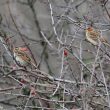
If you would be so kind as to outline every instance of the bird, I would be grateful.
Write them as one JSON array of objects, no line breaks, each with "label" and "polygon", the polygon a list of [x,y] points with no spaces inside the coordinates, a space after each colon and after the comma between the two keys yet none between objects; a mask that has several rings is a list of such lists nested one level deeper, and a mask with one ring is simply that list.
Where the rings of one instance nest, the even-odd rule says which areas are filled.
[{"label": "bird", "polygon": [[100,42],[108,46],[110,46],[110,45],[107,40],[103,37],[102,37],[100,32],[92,27],[88,27],[86,30],[86,39],[91,43],[94,45],[98,45],[99,43]]},{"label": "bird", "polygon": [[23,67],[32,66],[32,64],[35,68],[35,65],[29,55],[24,51],[23,51],[21,47],[16,47],[13,49],[13,53],[15,61],[19,66]]}]

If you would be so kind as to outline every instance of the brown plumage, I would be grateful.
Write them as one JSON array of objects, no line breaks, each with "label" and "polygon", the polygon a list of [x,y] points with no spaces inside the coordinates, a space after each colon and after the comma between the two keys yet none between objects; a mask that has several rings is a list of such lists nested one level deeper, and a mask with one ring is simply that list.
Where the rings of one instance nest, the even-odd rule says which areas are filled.
[{"label": "brown plumage", "polygon": [[24,66],[33,65],[31,58],[28,56],[28,54],[21,50],[21,47],[17,47],[13,49],[14,57],[16,61],[19,66]]},{"label": "brown plumage", "polygon": [[104,44],[110,46],[110,45],[107,40],[103,37],[102,38],[100,33],[101,32],[99,32],[92,27],[88,27],[86,30],[86,39],[91,43],[94,45],[98,45],[99,43],[99,41]]}]

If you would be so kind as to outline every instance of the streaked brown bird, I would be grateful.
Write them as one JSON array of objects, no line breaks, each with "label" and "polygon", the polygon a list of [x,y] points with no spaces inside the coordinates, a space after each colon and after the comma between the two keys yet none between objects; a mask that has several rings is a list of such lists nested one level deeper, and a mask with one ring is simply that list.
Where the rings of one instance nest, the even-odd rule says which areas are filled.
[{"label": "streaked brown bird", "polygon": [[101,37],[101,33],[92,27],[88,27],[86,30],[86,39],[91,43],[94,45],[98,45],[99,43],[100,42],[108,46],[110,46],[110,45],[107,40],[103,37]]},{"label": "streaked brown bird", "polygon": [[13,49],[13,51],[14,57],[18,65],[24,67],[29,66],[33,66],[31,65],[35,66],[35,65],[29,55],[24,51],[23,51],[21,47],[17,47]]}]

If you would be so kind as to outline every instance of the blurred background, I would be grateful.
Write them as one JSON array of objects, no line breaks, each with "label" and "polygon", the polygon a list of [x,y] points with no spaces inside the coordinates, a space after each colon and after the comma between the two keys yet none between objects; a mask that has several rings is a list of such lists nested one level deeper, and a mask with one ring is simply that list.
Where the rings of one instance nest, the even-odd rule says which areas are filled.
[{"label": "blurred background", "polygon": [[[100,47],[92,45],[86,38],[85,30],[90,26],[100,31],[102,36],[110,43],[110,0],[0,0],[0,110],[109,110],[110,108],[110,47],[103,45]],[[22,51],[31,59],[34,64],[34,67],[23,67],[19,65],[14,57],[14,53],[13,48],[20,47],[26,50]]]}]

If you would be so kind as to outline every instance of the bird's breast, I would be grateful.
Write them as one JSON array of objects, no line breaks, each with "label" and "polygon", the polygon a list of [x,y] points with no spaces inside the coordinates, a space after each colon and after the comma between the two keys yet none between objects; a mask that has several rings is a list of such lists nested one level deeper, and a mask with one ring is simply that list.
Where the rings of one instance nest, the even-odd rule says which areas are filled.
[{"label": "bird's breast", "polygon": [[26,66],[27,62],[26,62],[22,59],[23,58],[17,55],[15,54],[17,53],[14,53],[14,57],[17,62],[18,63],[22,66]]}]

